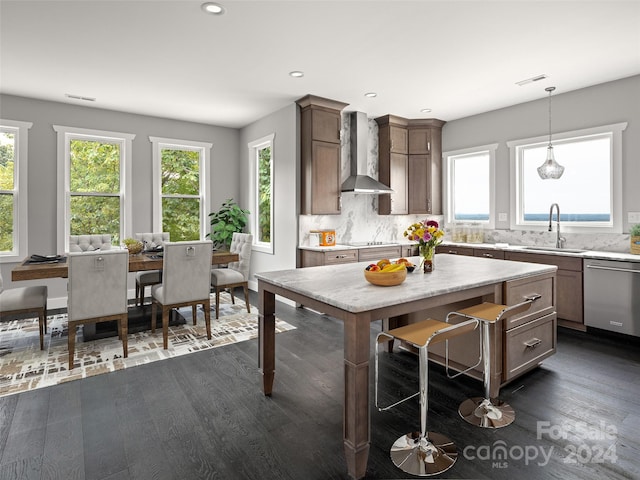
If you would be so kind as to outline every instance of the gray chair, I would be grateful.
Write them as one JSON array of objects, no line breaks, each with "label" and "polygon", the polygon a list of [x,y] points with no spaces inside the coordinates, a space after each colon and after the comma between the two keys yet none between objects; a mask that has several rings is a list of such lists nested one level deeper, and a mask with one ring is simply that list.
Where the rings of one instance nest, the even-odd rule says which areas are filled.
[{"label": "gray chair", "polygon": [[44,342],[44,333],[46,333],[47,327],[46,321],[47,315],[47,286],[33,286],[4,289],[2,276],[0,272],[0,318],[7,316],[11,316],[26,313],[37,313],[39,321],[40,349],[43,350]]},{"label": "gray chair", "polygon": [[111,235],[105,234],[100,234],[96,235],[69,235],[69,252],[87,252],[99,250],[101,251],[110,250],[112,246],[111,241]]},{"label": "gray chair", "polygon": [[210,276],[212,256],[212,241],[198,241],[166,242],[164,248],[162,283],[152,286],[151,294],[152,298],[151,322],[152,328],[152,333],[155,332],[157,306],[161,306],[162,314],[163,340],[163,348],[168,349],[168,331],[169,313],[172,308],[192,306],[193,325],[197,324],[197,306],[201,304],[204,310],[207,338],[211,340],[210,303]]},{"label": "gray chair", "polygon": [[234,232],[230,246],[230,253],[237,253],[240,261],[229,263],[227,268],[217,268],[211,269],[211,285],[215,290],[216,314],[216,319],[219,319],[219,295],[221,290],[229,288],[233,304],[235,303],[234,290],[235,287],[243,287],[247,312],[250,313],[250,309],[248,289],[248,282],[252,249],[253,234],[249,234]]},{"label": "gray chair", "polygon": [[[145,295],[144,295],[146,287],[162,283],[162,271],[158,270],[154,270],[150,271],[142,271],[136,273],[136,305],[142,306],[144,302]],[[167,231],[160,233],[135,233],[135,239],[143,242],[145,246],[145,250],[150,250],[162,247],[163,248],[165,243],[170,241],[170,235]]]},{"label": "gray chair", "polygon": [[127,282],[129,259],[129,253],[125,250],[111,250],[79,253],[70,253],[68,259],[68,327],[69,370],[74,368],[74,359],[76,329],[78,325],[117,320],[119,336],[122,341],[124,358],[128,356],[127,338],[128,326],[127,293]]}]

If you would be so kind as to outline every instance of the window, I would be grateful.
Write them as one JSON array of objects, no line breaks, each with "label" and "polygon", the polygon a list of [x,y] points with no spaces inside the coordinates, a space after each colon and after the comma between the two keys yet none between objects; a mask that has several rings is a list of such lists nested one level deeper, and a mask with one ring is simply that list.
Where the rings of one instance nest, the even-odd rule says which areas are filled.
[{"label": "window", "polygon": [[0,119],[0,262],[15,262],[27,255],[27,165],[28,130],[33,123]]},{"label": "window", "polygon": [[539,138],[508,142],[514,167],[512,174],[512,229],[547,229],[550,206],[556,202],[560,207],[560,219],[563,224],[563,230],[573,233],[598,231],[616,233],[622,233],[621,202],[621,136],[626,124],[618,124],[554,135],[552,142],[556,160],[566,168],[561,178],[552,180],[542,180],[535,169],[546,160],[547,139]]},{"label": "window", "polygon": [[171,241],[204,240],[210,228],[208,221],[209,189],[209,163],[211,143],[206,143],[154,137],[148,137],[153,145],[153,231],[169,232]]},{"label": "window", "polygon": [[447,224],[462,222],[476,222],[487,228],[493,228],[495,224],[494,211],[495,213],[494,178],[495,152],[497,144],[490,145],[443,153],[445,161],[445,183],[446,187],[444,191],[445,219]]},{"label": "window", "polygon": [[59,219],[58,245],[68,252],[68,235],[97,234],[109,234],[113,245],[117,245],[131,232],[131,184],[130,180],[131,162],[131,143],[135,135],[124,133],[99,131],[54,125],[54,129],[58,135],[58,198]]},{"label": "window", "polygon": [[252,230],[254,234],[254,249],[268,253],[273,253],[273,189],[274,157],[273,144],[274,136],[273,134],[248,144],[250,160],[250,165],[254,172],[253,191],[254,199],[253,203]]}]

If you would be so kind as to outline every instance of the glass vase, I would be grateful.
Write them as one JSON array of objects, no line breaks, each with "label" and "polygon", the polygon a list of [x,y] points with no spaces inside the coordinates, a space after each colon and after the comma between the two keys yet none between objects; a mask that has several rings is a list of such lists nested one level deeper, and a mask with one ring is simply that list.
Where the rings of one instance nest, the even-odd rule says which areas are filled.
[{"label": "glass vase", "polygon": [[435,265],[435,247],[428,245],[420,246],[420,254],[422,258],[423,273],[430,273],[434,271]]}]

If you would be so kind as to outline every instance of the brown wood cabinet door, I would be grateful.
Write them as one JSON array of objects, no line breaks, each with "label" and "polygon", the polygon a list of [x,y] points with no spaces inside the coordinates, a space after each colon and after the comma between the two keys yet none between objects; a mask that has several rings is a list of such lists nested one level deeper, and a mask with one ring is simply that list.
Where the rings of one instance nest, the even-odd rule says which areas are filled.
[{"label": "brown wood cabinet door", "polygon": [[409,155],[408,164],[408,213],[415,214],[427,214],[432,213],[430,190],[431,178],[430,159],[430,155]]},{"label": "brown wood cabinet door", "polygon": [[557,281],[557,304],[556,306],[558,318],[582,324],[584,320],[583,313],[583,273],[578,271],[558,270],[556,275]]},{"label": "brown wood cabinet door", "polygon": [[315,140],[332,143],[340,143],[341,120],[341,116],[339,112],[328,111],[316,108],[311,111],[311,122],[312,126],[311,131],[312,139]]},{"label": "brown wood cabinet door", "polygon": [[408,131],[409,142],[408,142],[410,154],[430,154],[431,133],[431,129],[427,128],[410,128]]},{"label": "brown wood cabinet door", "polygon": [[392,153],[390,157],[390,187],[394,190],[394,194],[390,194],[391,199],[390,214],[408,214],[407,180],[408,156],[404,154]]},{"label": "brown wood cabinet door", "polygon": [[390,128],[390,151],[398,153],[408,153],[408,133],[406,127],[399,127],[391,125]]},{"label": "brown wood cabinet door", "polygon": [[311,214],[340,214],[340,144],[312,141],[312,176],[311,180],[312,184],[311,203]]}]

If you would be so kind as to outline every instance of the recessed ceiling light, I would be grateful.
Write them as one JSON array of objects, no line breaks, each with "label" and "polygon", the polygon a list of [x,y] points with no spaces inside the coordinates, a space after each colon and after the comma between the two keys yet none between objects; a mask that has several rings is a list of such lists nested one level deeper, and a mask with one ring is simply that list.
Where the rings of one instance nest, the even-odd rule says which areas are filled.
[{"label": "recessed ceiling light", "polygon": [[363,95],[365,96],[371,98],[377,97],[377,93],[375,92],[368,92]]},{"label": "recessed ceiling light", "polygon": [[290,76],[295,78],[299,78],[304,76],[304,72],[300,71],[291,71],[289,74]]},{"label": "recessed ceiling light", "polygon": [[428,113],[432,112],[432,109],[428,108],[424,108],[419,111],[422,113]]},{"label": "recessed ceiling light", "polygon": [[221,15],[225,12],[224,8],[220,5],[216,3],[210,2],[206,2],[201,5],[201,8],[207,13],[217,15]]},{"label": "recessed ceiling light", "polygon": [[95,97],[88,97],[79,95],[71,94],[66,93],[65,96],[66,97],[71,99],[87,101],[93,102],[97,100],[96,99]]},{"label": "recessed ceiling light", "polygon": [[548,78],[548,75],[544,74],[540,74],[540,75],[516,82],[517,85],[522,86]]}]

